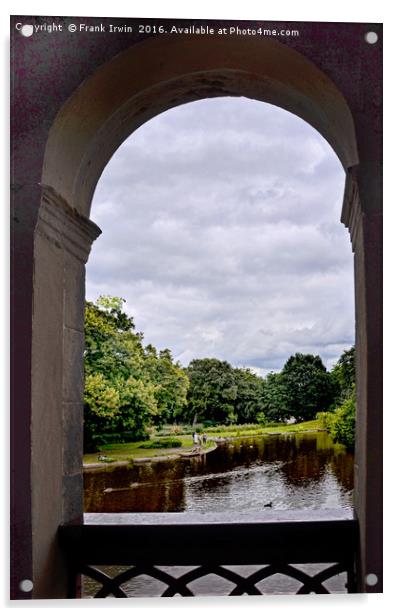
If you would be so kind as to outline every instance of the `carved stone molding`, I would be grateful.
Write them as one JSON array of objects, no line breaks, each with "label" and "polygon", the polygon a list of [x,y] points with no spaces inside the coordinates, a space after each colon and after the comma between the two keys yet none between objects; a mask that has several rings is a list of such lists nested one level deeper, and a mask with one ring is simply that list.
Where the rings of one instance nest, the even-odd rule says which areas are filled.
[{"label": "carved stone molding", "polygon": [[352,250],[355,251],[362,213],[361,210],[360,201],[357,178],[357,166],[348,169],[347,171],[344,195],[341,218],[341,222],[348,228],[350,235],[352,246]]},{"label": "carved stone molding", "polygon": [[87,261],[93,241],[101,234],[101,230],[97,225],[87,218],[79,213],[73,208],[50,186],[42,185],[42,199],[36,231],[43,235],[51,242],[60,248],[63,248],[76,258],[83,263]]}]

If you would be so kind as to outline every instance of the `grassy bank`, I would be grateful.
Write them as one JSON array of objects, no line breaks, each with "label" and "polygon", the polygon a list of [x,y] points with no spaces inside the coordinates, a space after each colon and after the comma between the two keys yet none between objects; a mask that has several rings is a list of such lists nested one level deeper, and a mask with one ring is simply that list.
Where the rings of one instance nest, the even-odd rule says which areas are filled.
[{"label": "grassy bank", "polygon": [[[164,429],[150,440],[130,443],[103,445],[100,450],[100,456],[106,457],[105,464],[114,462],[138,460],[144,458],[153,458],[173,456],[190,453],[193,449],[192,432],[186,434],[187,430],[182,430],[180,433],[176,432],[176,425]],[[221,438],[236,438],[296,432],[316,431],[322,429],[321,421],[316,420],[290,425],[282,423],[263,427],[258,425],[252,424],[241,426],[214,426],[204,430],[209,438],[205,446],[201,446],[204,452],[214,447],[214,440]],[[154,447],[154,441],[165,441],[166,446],[171,438],[181,442],[181,447]],[[84,464],[93,464],[99,462],[99,453],[84,454]]]},{"label": "grassy bank", "polygon": [[[107,458],[106,463],[122,461],[129,461],[144,458],[153,458],[174,456],[191,452],[193,449],[193,440],[191,435],[189,436],[180,436],[177,440],[181,441],[181,446],[174,448],[169,447],[161,448],[150,448],[155,439],[145,441],[140,441],[136,442],[110,445],[105,445],[100,448],[100,455]],[[84,464],[99,463],[99,453],[84,454]],[[203,451],[214,447],[214,442],[208,441],[206,445],[201,447]],[[168,437],[156,439],[168,441]]]},{"label": "grassy bank", "polygon": [[292,424],[288,425],[284,423],[279,424],[275,423],[267,426],[261,426],[253,424],[249,424],[242,426],[237,425],[229,426],[220,426],[209,428],[206,432],[209,438],[221,437],[222,438],[233,438],[249,436],[258,436],[270,434],[277,434],[294,432],[313,431],[323,429],[320,420],[314,420],[297,424]]}]

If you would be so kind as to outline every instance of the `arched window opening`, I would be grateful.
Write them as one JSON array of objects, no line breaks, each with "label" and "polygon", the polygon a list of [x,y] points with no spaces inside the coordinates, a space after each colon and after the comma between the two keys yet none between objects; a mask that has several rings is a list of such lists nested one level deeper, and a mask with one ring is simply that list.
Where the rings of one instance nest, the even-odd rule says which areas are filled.
[{"label": "arched window opening", "polygon": [[[93,476],[86,467],[86,507],[88,511],[259,511],[263,507],[282,509],[351,507],[353,458],[343,464],[344,448],[336,452],[315,413],[333,409],[343,402],[341,387],[337,389],[335,365],[354,344],[353,262],[348,233],[339,221],[346,175],[334,151],[315,129],[296,116],[277,107],[244,98],[216,98],[186,104],[160,114],[135,131],[116,152],[102,174],[94,196],[91,217],[104,231],[93,247],[87,270],[87,298],[94,313],[110,315],[117,305],[98,297],[124,298],[116,309],[134,319],[135,349],[134,386],[145,388],[131,395],[142,423],[129,420],[129,409],[104,419],[105,409],[91,409],[113,395],[124,397],[113,380],[97,383],[98,363],[86,358],[90,382],[86,403],[86,421],[97,421],[88,438],[86,426],[87,463],[107,467],[107,486],[98,497]],[[302,410],[281,399],[287,394],[280,377],[285,370],[291,379],[307,373],[309,360],[315,370],[312,399],[301,398]],[[121,468],[115,484],[109,471],[115,461],[148,459],[155,453],[178,459],[136,472],[130,469],[123,480]],[[314,436],[264,437],[269,427],[278,424],[283,433],[295,421]],[[209,453],[224,437],[257,436],[259,441],[234,440]],[[259,462],[265,463],[266,475],[259,479]],[[200,449],[191,434],[198,431]]]}]

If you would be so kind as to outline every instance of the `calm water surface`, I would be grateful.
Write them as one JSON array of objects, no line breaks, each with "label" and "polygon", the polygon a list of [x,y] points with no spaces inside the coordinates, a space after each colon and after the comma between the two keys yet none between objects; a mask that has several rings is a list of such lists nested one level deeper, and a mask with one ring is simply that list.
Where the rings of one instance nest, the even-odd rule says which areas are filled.
[{"label": "calm water surface", "polygon": [[130,469],[123,467],[85,474],[85,508],[87,512],[175,512],[258,511],[271,501],[273,509],[316,509],[351,508],[353,484],[353,456],[342,447],[333,444],[328,434],[324,432],[245,438],[220,444],[217,449],[207,454],[193,458],[136,464]]}]

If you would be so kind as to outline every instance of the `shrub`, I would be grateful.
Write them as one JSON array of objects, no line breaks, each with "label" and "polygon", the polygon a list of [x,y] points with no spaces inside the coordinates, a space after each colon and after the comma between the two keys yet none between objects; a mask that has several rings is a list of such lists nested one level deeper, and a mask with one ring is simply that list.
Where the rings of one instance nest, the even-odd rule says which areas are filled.
[{"label": "shrub", "polygon": [[147,449],[158,449],[177,448],[182,446],[182,441],[175,439],[168,439],[162,440],[158,439],[158,440],[149,441],[148,443],[144,443],[138,447],[140,448]]},{"label": "shrub", "polygon": [[355,415],[356,413],[355,396],[354,394],[333,412],[319,413],[317,418],[321,420],[322,424],[329,432],[334,442],[342,444],[349,449],[353,450],[355,443]]},{"label": "shrub", "polygon": [[128,431],[121,433],[111,433],[93,434],[93,441],[94,447],[93,452],[98,451],[101,446],[108,445],[124,443],[133,442],[140,440],[149,439],[148,434],[145,433],[140,435],[140,438],[137,438],[137,434],[135,432]]},{"label": "shrub", "polygon": [[334,415],[329,422],[329,430],[334,442],[342,443],[344,445],[349,449],[353,449],[355,442],[355,400],[353,395],[352,397],[345,401],[334,413]]},{"label": "shrub", "polygon": [[329,424],[331,421],[332,416],[333,417],[334,413],[330,412],[320,412],[316,414],[316,419],[321,422],[320,423],[321,427],[326,430],[328,430]]}]

